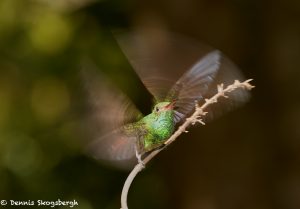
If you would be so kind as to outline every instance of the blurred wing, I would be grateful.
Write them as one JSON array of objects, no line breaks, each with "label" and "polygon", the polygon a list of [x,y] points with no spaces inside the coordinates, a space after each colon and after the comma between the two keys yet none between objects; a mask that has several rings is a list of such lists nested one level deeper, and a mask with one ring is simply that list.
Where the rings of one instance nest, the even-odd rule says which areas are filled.
[{"label": "blurred wing", "polygon": [[86,106],[88,119],[90,126],[95,128],[97,133],[107,133],[116,129],[128,123],[134,122],[138,120],[143,116],[140,112],[130,100],[126,95],[119,90],[106,78],[100,72],[96,70],[94,66],[90,63],[85,62],[84,65],[81,76],[84,84],[84,88],[87,98],[87,102]]},{"label": "blurred wing", "polygon": [[[250,94],[247,90],[239,88],[231,92],[226,94],[230,98],[220,98],[217,103],[211,105],[205,110],[209,113],[203,117],[204,121],[207,122],[219,117],[228,112],[242,105],[247,102],[250,98]],[[211,86],[205,95],[205,98],[209,98],[217,93],[217,85],[223,83],[225,87],[231,84],[233,84],[234,80],[244,81],[245,79],[241,72],[238,68],[230,59],[223,55],[222,54],[221,60],[221,64],[215,79]]]},{"label": "blurred wing", "polygon": [[137,139],[135,134],[130,135],[122,129],[119,129],[97,139],[90,143],[86,150],[87,153],[96,159],[111,165],[121,168],[129,168],[133,166],[137,161],[135,155],[135,144]]},{"label": "blurred wing", "polygon": [[187,38],[174,33],[169,32],[161,28],[150,28],[140,28],[129,33],[115,33],[115,36],[122,50],[148,90],[150,91],[155,98],[157,102],[162,101],[165,99],[170,89],[182,74],[194,64],[199,58],[209,51],[209,47],[201,45],[196,41]]},{"label": "blurred wing", "polygon": [[87,99],[86,110],[86,119],[84,122],[84,130],[88,138],[92,141],[89,150],[92,152],[90,154],[98,159],[106,159],[110,161],[114,160],[118,161],[123,160],[127,160],[132,156],[134,156],[134,152],[133,148],[135,141],[135,137],[124,134],[120,129],[125,124],[139,120],[143,116],[127,97],[120,91],[113,86],[104,76],[99,73],[91,63],[85,61],[83,64],[83,68],[81,77],[83,81]]},{"label": "blurred wing", "polygon": [[[203,105],[205,98],[209,98],[217,93],[217,85],[222,83],[226,86],[233,83],[235,79],[242,81],[243,77],[235,65],[218,51],[213,51],[205,56],[177,81],[170,91],[167,98],[168,101],[176,100],[175,111],[175,122],[177,123],[188,117],[195,108],[195,101]],[[229,99],[222,98],[215,104],[210,105],[206,110],[208,114],[202,117],[206,122],[219,116],[242,104],[248,100],[249,96],[248,90],[238,89],[228,94]]]},{"label": "blurred wing", "polygon": [[203,99],[205,94],[208,90],[210,85],[215,78],[220,65],[221,55],[219,51],[213,51],[208,54],[199,61],[188,71],[177,81],[170,91],[166,99],[168,101],[176,100],[175,107],[176,112],[175,117],[175,122],[178,122],[187,115],[193,110],[195,109],[195,103]]},{"label": "blurred wing", "polygon": [[[204,102],[204,98],[208,98],[217,92],[217,85],[223,83],[225,86],[232,83],[236,79],[243,80],[243,77],[235,65],[218,51],[212,51],[211,47],[201,44],[197,41],[163,29],[159,27],[149,27],[145,28],[139,28],[130,33],[120,34],[115,33],[116,38],[122,50],[148,90],[153,94],[157,102],[168,100],[177,99],[177,110],[175,116],[176,123],[181,121],[189,115],[195,106],[196,99],[200,104]],[[209,114],[205,115],[205,120],[212,119],[242,104],[247,101],[249,97],[249,93],[241,88],[229,94],[230,98],[226,100],[221,99],[218,103],[209,107]],[[188,69],[190,69],[187,73],[183,73]],[[202,56],[203,58],[199,61]]]}]

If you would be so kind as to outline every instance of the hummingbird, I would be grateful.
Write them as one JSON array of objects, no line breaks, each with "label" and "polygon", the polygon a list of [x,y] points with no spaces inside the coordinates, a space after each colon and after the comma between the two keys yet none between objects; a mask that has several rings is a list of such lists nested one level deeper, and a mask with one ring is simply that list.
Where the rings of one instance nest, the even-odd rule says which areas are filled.
[{"label": "hummingbird", "polygon": [[[212,50],[197,60],[178,80],[170,84],[167,78],[151,74],[149,68],[145,71],[137,70],[138,74],[147,88],[154,95],[154,104],[150,113],[144,116],[141,113],[128,98],[102,77],[99,81],[93,82],[94,76],[89,81],[89,97],[94,106],[91,111],[93,114],[92,124],[98,124],[93,129],[92,133],[94,139],[87,148],[87,152],[95,158],[104,161],[109,162],[118,167],[126,167],[137,161],[142,163],[142,157],[148,153],[162,146],[174,132],[177,126],[183,122],[192,112],[195,108],[195,104],[203,101],[216,81],[222,62],[222,58],[226,60],[220,51],[216,50]],[[231,103],[240,104],[246,101],[248,97],[248,92],[241,90],[231,93]],[[144,68],[139,60],[145,61],[145,59],[136,59],[130,47],[122,47],[135,69]],[[106,131],[106,134],[101,134]]]}]

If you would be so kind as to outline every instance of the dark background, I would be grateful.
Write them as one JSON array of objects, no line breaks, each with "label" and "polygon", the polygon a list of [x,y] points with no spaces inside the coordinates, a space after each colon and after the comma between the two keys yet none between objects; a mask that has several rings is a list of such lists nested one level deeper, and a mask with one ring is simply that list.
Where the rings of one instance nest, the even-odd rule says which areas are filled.
[{"label": "dark background", "polygon": [[102,71],[140,107],[150,107],[142,88],[137,90],[136,86],[141,84],[134,72],[126,62],[118,59],[119,54],[109,30],[116,28],[123,28],[155,20],[162,23],[169,29],[189,36],[220,49],[240,67],[247,78],[254,78],[253,84],[257,87],[252,91],[252,98],[246,105],[205,126],[194,128],[157,157],[135,180],[129,194],[129,208],[217,209],[300,209],[300,131],[299,127],[300,107],[299,69],[300,49],[300,2],[296,0],[274,1],[244,0],[217,0],[213,1],[195,0],[132,1],[106,0],[91,2],[84,0],[63,0],[59,1],[41,0],[0,0],[0,199],[27,200],[58,200],[78,200],[80,209],[100,208],[105,209],[120,208],[119,200],[122,187],[128,173],[102,165],[82,154],[82,141],[75,131],[80,123],[83,107],[82,84],[78,78],[79,60],[84,56],[92,57]]}]

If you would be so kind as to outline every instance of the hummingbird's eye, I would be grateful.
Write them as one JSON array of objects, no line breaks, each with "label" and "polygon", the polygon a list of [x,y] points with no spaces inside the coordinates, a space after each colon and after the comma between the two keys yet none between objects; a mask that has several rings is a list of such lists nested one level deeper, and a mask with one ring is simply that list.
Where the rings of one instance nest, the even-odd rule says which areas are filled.
[{"label": "hummingbird's eye", "polygon": [[158,106],[157,108],[156,106],[155,111],[158,112],[159,110]]}]

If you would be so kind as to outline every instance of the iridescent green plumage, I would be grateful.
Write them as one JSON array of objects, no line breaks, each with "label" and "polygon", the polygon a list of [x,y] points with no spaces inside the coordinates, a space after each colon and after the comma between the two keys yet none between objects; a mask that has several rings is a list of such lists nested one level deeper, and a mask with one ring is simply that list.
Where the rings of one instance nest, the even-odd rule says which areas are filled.
[{"label": "iridescent green plumage", "polygon": [[146,116],[139,121],[134,124],[131,124],[124,127],[127,133],[127,134],[131,134],[135,132],[138,133],[137,146],[138,152],[141,154],[153,150],[161,145],[171,136],[174,131],[175,124],[174,119],[174,111],[172,107],[167,107],[172,103],[168,102],[162,102],[157,104],[154,108],[152,113]]},{"label": "iridescent green plumage", "polygon": [[157,147],[166,141],[172,134],[174,130],[174,126],[175,126],[173,118],[174,114],[173,110],[169,110],[163,112],[159,114],[155,113],[150,114],[141,120],[145,123],[145,129],[147,130],[147,134],[144,137],[142,141],[143,141],[143,149],[145,149],[145,151],[149,151]]}]

